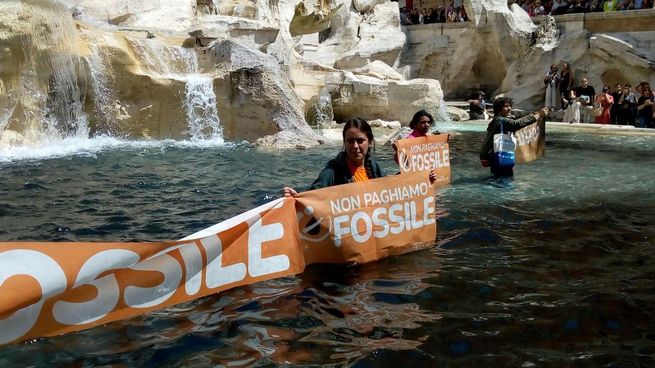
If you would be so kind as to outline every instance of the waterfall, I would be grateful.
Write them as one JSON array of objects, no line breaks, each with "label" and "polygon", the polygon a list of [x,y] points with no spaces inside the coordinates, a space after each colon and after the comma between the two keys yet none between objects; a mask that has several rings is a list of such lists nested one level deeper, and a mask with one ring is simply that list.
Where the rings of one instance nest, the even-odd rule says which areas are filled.
[{"label": "waterfall", "polygon": [[[223,138],[211,76],[201,74],[197,55],[194,49],[165,45],[165,38],[141,38],[123,33],[76,26],[70,11],[58,1],[26,0],[0,0],[0,45],[0,151],[0,160],[4,157],[37,157],[30,152],[38,151],[47,156],[48,152],[73,153],[95,145],[112,144],[128,134],[139,134],[141,127],[129,125],[140,122],[129,113],[145,111],[149,106],[138,106],[130,101],[121,101],[125,92],[115,89],[122,76],[113,74],[126,68],[133,72],[172,82],[166,86],[185,87],[185,91],[179,91],[179,103],[172,107],[185,112],[188,136],[191,140],[207,139],[209,144],[223,144]],[[85,114],[93,109],[92,120]],[[117,59],[124,54],[125,60]]]},{"label": "waterfall", "polygon": [[131,44],[132,48],[140,57],[144,66],[150,73],[167,78],[172,78],[185,81],[185,92],[182,103],[186,113],[189,135],[192,140],[203,139],[210,139],[219,142],[223,142],[223,132],[220,122],[212,80],[210,76],[199,73],[198,57],[195,50],[178,47],[171,47],[152,40],[133,40]]},{"label": "waterfall", "polygon": [[115,135],[119,133],[117,130],[116,112],[113,105],[117,98],[112,88],[111,83],[113,79],[113,75],[108,70],[105,58],[96,43],[91,43],[90,48],[91,52],[87,59],[89,67],[91,85],[93,93],[94,111],[99,121],[97,131],[102,134]]},{"label": "waterfall", "polygon": [[189,73],[198,73],[199,69],[197,53],[193,50],[180,47],[172,47],[164,44],[155,39],[128,39],[130,46],[135,54],[139,56],[140,61],[149,73],[165,77],[183,76]]},{"label": "waterfall", "polygon": [[443,122],[448,122],[452,120],[448,112],[447,105],[442,95],[440,102],[440,104],[438,112],[436,117],[435,118],[436,121]]},{"label": "waterfall", "polygon": [[82,71],[83,66],[77,54],[78,42],[77,32],[74,21],[64,6],[57,3],[10,0],[2,3],[3,20],[9,43],[5,46],[6,60],[0,61],[8,67],[7,74],[2,75],[3,79],[1,88],[6,96],[0,102],[0,111],[2,115],[0,123],[0,136],[11,133],[22,143],[40,144],[53,138],[61,138],[88,135],[87,119],[82,109],[84,100]]},{"label": "waterfall", "polygon": [[197,74],[191,74],[186,77],[186,86],[185,101],[186,113],[191,139],[210,139],[223,141],[223,132],[218,115],[216,99],[213,89],[212,79],[208,76]]}]

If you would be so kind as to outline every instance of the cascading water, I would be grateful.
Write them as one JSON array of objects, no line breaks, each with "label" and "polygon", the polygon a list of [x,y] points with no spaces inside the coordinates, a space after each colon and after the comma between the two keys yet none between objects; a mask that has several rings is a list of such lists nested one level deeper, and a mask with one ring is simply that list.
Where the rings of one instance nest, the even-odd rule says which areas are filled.
[{"label": "cascading water", "polygon": [[131,49],[139,58],[144,68],[150,73],[160,75],[166,77],[172,77],[185,75],[189,73],[197,73],[199,69],[197,55],[194,50],[178,47],[173,47],[166,45],[155,39],[128,39]]},{"label": "cascading water", "polygon": [[437,112],[436,116],[434,116],[435,121],[435,125],[434,129],[441,131],[449,131],[454,129],[454,126],[452,120],[448,111],[447,105],[443,97],[441,99],[439,108]]},{"label": "cascading water", "polygon": [[186,114],[189,127],[189,133],[192,139],[209,139],[223,141],[223,133],[218,114],[216,101],[216,97],[213,91],[212,79],[204,75],[192,74],[187,76],[185,99]]},{"label": "cascading water", "polygon": [[0,135],[4,144],[41,145],[54,139],[88,135],[87,120],[82,108],[84,98],[82,73],[82,63],[76,52],[79,42],[75,25],[65,7],[53,2],[16,1],[11,0],[2,3],[3,17],[3,32],[2,37],[6,37],[6,59],[1,63],[11,63],[1,75],[2,93],[6,96],[0,102],[1,106]]},{"label": "cascading water", "polygon": [[192,140],[202,139],[207,140],[212,140],[219,143],[223,143],[223,131],[221,126],[216,103],[216,96],[213,89],[212,80],[209,76],[200,74],[197,54],[193,50],[177,47],[171,47],[152,40],[132,40],[131,44],[133,51],[141,57],[148,72],[166,77],[186,81],[183,105],[186,113],[189,135]]},{"label": "cascading water", "polygon": [[[126,42],[132,59],[127,60],[129,67],[141,68],[140,73],[165,80],[183,81],[186,87],[181,96],[179,107],[186,115],[188,136],[196,145],[203,139],[208,145],[224,144],[212,81],[209,76],[199,74],[198,57],[195,50],[169,46],[156,39],[138,38],[82,28],[78,30],[70,13],[65,7],[55,2],[28,0],[9,0],[0,2],[0,11],[3,15],[0,24],[0,40],[4,47],[0,53],[0,161],[80,154],[91,154],[110,147],[143,143],[123,140],[130,131],[124,131],[131,117],[120,98],[115,86],[117,78],[115,60],[110,56],[112,52],[124,52]],[[85,106],[87,90],[91,104]],[[88,119],[85,112],[93,111],[92,119]],[[178,144],[189,144],[183,141]]]},{"label": "cascading water", "polygon": [[91,85],[93,94],[94,110],[96,117],[99,121],[97,131],[98,133],[117,136],[121,133],[117,131],[116,120],[116,112],[113,104],[118,100],[112,88],[111,83],[113,76],[107,67],[107,62],[102,52],[96,43],[90,43],[90,55],[86,58],[89,68]]},{"label": "cascading water", "polygon": [[437,116],[435,117],[437,121],[445,122],[450,121],[452,120],[448,112],[447,105],[444,98],[442,97],[440,101],[440,104]]}]

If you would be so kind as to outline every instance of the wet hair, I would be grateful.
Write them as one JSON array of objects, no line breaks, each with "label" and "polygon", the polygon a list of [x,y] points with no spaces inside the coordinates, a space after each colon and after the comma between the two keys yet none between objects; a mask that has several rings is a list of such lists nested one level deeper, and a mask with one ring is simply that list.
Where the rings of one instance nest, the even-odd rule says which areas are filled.
[{"label": "wet hair", "polygon": [[493,107],[494,115],[498,115],[501,111],[506,103],[512,104],[513,102],[512,98],[506,97],[502,97],[497,99],[493,101]]},{"label": "wet hair", "polygon": [[419,122],[421,117],[425,116],[429,118],[431,126],[434,122],[434,119],[432,115],[425,110],[424,109],[419,111],[414,114],[412,119],[409,124],[410,129],[415,129]]},{"label": "wet hair", "polygon": [[366,173],[369,178],[373,178],[373,170],[371,161],[370,157],[371,153],[371,148],[375,149],[375,144],[374,137],[371,126],[369,125],[367,121],[359,117],[353,117],[345,120],[342,134],[344,146],[345,144],[346,131],[352,128],[355,128],[363,132],[366,136],[369,142],[369,148],[365,155],[364,161],[364,165]]}]

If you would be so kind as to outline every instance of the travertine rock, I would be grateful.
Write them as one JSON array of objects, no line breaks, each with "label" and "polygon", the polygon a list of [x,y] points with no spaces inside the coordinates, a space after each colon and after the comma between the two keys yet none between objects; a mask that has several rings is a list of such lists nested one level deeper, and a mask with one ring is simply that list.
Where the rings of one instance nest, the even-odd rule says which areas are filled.
[{"label": "travertine rock", "polygon": [[255,145],[261,148],[270,149],[306,149],[311,148],[323,143],[323,138],[316,139],[310,138],[303,134],[291,131],[281,131],[277,133],[260,138],[255,141]]},{"label": "travertine rock", "polygon": [[400,129],[402,124],[398,121],[387,121],[380,119],[373,119],[375,120],[368,121],[369,125],[374,128],[395,129]]},{"label": "travertine rock", "polygon": [[214,90],[216,91],[218,106],[225,112],[220,115],[226,139],[238,138],[253,141],[264,135],[271,135],[283,130],[290,130],[314,139],[318,138],[304,121],[303,102],[294,92],[286,74],[282,71],[274,58],[259,51],[248,48],[233,41],[225,40],[215,44],[207,51],[208,59],[203,62],[211,62],[219,75],[215,80]]},{"label": "travertine rock", "polygon": [[336,72],[329,74],[326,78],[326,85],[332,96],[335,119],[339,121],[354,116],[359,116],[368,120],[376,119],[401,121],[403,124],[407,124],[415,112],[423,108],[434,115],[438,112],[443,95],[439,82],[431,79],[415,79],[407,81],[385,80],[363,75],[356,75],[351,72]]}]

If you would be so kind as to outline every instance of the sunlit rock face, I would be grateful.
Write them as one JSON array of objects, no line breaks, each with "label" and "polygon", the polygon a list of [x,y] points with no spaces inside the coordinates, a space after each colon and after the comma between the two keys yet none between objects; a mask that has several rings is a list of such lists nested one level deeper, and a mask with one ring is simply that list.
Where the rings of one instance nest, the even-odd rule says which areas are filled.
[{"label": "sunlit rock face", "polygon": [[389,1],[365,2],[359,5],[361,10],[357,9],[350,0],[344,0],[331,20],[330,31],[326,40],[318,45],[316,51],[310,55],[305,55],[306,58],[317,61],[325,65],[335,67],[339,69],[351,69],[361,67],[375,60],[380,60],[391,66],[396,66],[399,60],[401,50],[405,47],[406,37],[400,29],[398,3]]},{"label": "sunlit rock face", "polygon": [[439,82],[432,79],[421,79],[405,80],[383,79],[344,71],[332,73],[326,78],[326,86],[332,95],[334,115],[337,121],[341,121],[350,117],[359,116],[368,120],[374,119],[395,120],[408,124],[415,112],[419,110],[424,109],[434,115],[438,112],[443,94]]},{"label": "sunlit rock face", "polygon": [[[397,3],[383,0],[265,1],[232,0],[218,3],[207,0],[164,0],[153,3],[124,0],[9,0],[1,3],[0,43],[0,90],[0,142],[11,144],[56,134],[61,136],[107,134],[128,138],[202,138],[219,136],[229,140],[253,141],[270,135],[267,145],[273,147],[294,146],[285,142],[295,134],[305,138],[303,146],[320,141],[305,121],[307,116],[315,126],[329,125],[332,119],[353,115],[405,121],[415,108],[436,109],[442,95],[438,82],[427,80],[408,81],[396,71],[406,39],[399,25]],[[322,42],[310,50],[300,36],[316,37],[322,31]],[[358,92],[353,95],[341,93],[352,87]]]},{"label": "sunlit rock face", "polygon": [[207,55],[201,62],[212,64],[217,76],[214,82],[214,88],[217,93],[218,104],[224,108],[221,118],[226,138],[238,137],[242,139],[253,140],[264,135],[271,135],[283,130],[293,131],[311,137],[315,135],[304,121],[303,102],[294,91],[287,77],[273,57],[226,39],[213,45],[207,51]]},{"label": "sunlit rock face", "polygon": [[652,21],[655,11],[618,12],[562,15],[557,17],[530,18],[521,8],[515,5],[508,8],[505,0],[463,2],[472,21],[467,24],[435,24],[407,27],[409,47],[403,51],[400,64],[408,77],[439,78],[448,99],[470,98],[479,88],[491,95],[503,94],[512,97],[516,106],[526,109],[535,109],[543,105],[545,89],[543,79],[550,65],[569,62],[574,72],[576,85],[583,76],[598,90],[604,85],[612,86],[618,83],[637,83],[642,80],[655,81],[655,72],[651,66],[655,60],[655,43],[648,40],[655,39],[655,25]]}]

